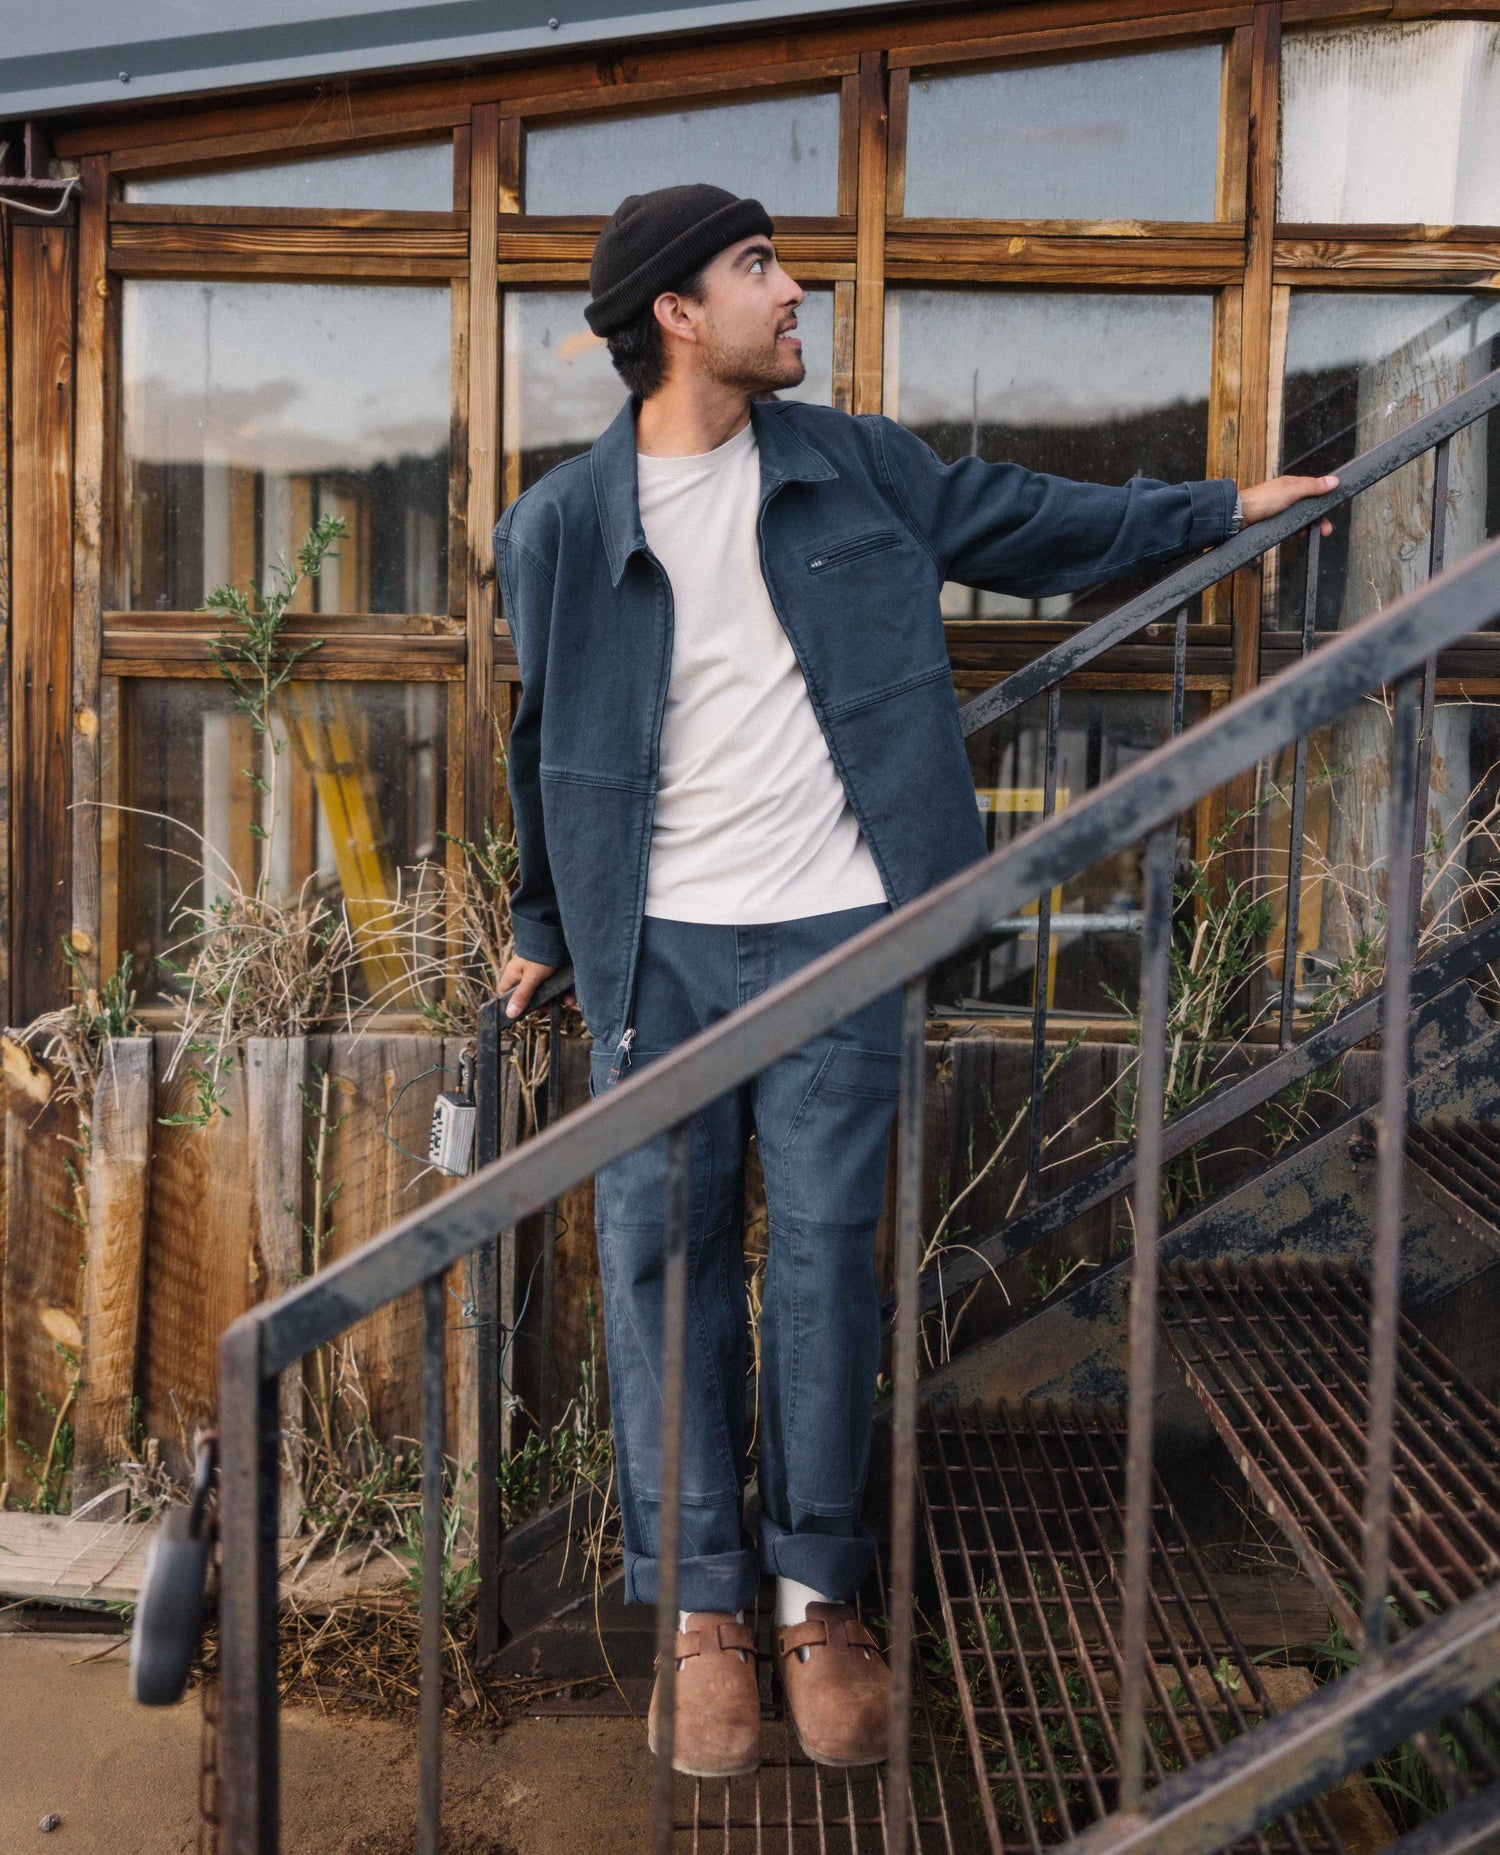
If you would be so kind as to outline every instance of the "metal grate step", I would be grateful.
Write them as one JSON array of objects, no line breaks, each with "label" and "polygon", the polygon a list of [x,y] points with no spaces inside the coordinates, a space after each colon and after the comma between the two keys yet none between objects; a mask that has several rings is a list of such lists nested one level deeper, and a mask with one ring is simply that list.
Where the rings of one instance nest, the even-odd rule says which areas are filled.
[{"label": "metal grate step", "polygon": [[[1369,1302],[1364,1276],[1352,1267],[1301,1263],[1216,1263],[1178,1266],[1163,1276],[1162,1309],[1168,1340],[1196,1396],[1346,1630],[1357,1636],[1358,1619],[1346,1587],[1359,1585],[1365,1469]],[[1409,1623],[1453,1606],[1500,1577],[1500,1415],[1404,1317],[1398,1355],[1392,1590]]]},{"label": "metal grate step", "polygon": [[[1168,1341],[1196,1397],[1354,1645],[1363,1640],[1355,1594],[1361,1589],[1370,1313],[1368,1287],[1362,1273],[1348,1265],[1218,1261],[1163,1271],[1161,1308]],[[1399,1329],[1390,1553],[1391,1635],[1400,1635],[1500,1578],[1500,1414],[1404,1316]],[[1487,1783],[1500,1776],[1500,1704],[1491,1696],[1460,1721],[1446,1723],[1470,1772]],[[1435,1738],[1418,1741],[1451,1790],[1466,1784]]]},{"label": "metal grate step", "polygon": [[[991,1850],[1035,1853],[1079,1833],[1117,1808],[1120,1787],[1121,1585],[1123,1573],[1124,1427],[1114,1410],[1022,1403],[987,1416],[946,1407],[927,1416],[920,1437],[920,1490],[954,1681],[950,1687],[980,1782],[979,1798]],[[1146,1756],[1149,1785],[1196,1762],[1275,1711],[1270,1674],[1252,1663],[1160,1481],[1154,1484]],[[1327,1808],[1320,1801],[1243,1845],[1267,1855],[1345,1848]]]},{"label": "metal grate step", "polygon": [[1478,1123],[1462,1120],[1411,1125],[1408,1130],[1407,1151],[1414,1183],[1482,1241],[1500,1249],[1500,1133]]}]

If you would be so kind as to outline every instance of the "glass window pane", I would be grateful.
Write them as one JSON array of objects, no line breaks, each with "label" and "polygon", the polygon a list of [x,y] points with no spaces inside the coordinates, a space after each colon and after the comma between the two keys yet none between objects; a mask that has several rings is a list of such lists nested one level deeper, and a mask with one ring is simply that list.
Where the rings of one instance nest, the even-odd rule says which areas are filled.
[{"label": "glass window pane", "polygon": [[913,73],[909,90],[905,215],[1013,219],[1126,219],[1211,221],[1215,215],[1221,48],[1212,44],[1111,57],[947,75]]},{"label": "glass window pane", "polygon": [[527,129],[524,211],[534,214],[611,214],[627,195],[701,181],[759,199],[772,215],[827,216],[837,213],[838,94],[825,92],[728,105],[627,115],[610,115]]},{"label": "glass window pane", "polygon": [[1476,20],[1434,20],[1287,33],[1282,49],[1281,136],[1278,217],[1287,222],[1500,224],[1500,24]]},{"label": "glass window pane", "polygon": [[[1335,471],[1349,459],[1410,424],[1500,364],[1500,296],[1388,294],[1335,290],[1291,293],[1282,402],[1281,471],[1305,475]],[[1427,577],[1434,462],[1430,453],[1360,495],[1334,518],[1334,534],[1320,544],[1317,624],[1325,630],[1350,625],[1382,608]],[[1444,559],[1452,566],[1500,530],[1500,442],[1490,444],[1490,418],[1455,436],[1450,447]],[[1280,623],[1301,629],[1305,589],[1305,545],[1298,539],[1282,548],[1275,572]]]},{"label": "glass window pane", "polygon": [[[361,948],[355,995],[395,1003],[404,989],[392,904],[398,894],[433,893],[432,874],[420,885],[417,866],[444,856],[446,772],[446,685],[302,681],[287,685],[273,707],[273,737],[283,744],[274,758],[219,680],[136,680],[124,684],[124,756],[131,808],[123,814],[121,948],[132,952],[145,996],[166,994],[173,982],[155,961],[192,935],[191,910],[207,910],[239,890],[250,892],[264,869],[270,896],[281,901],[304,895],[345,909]],[[268,789],[258,795],[246,774],[253,767]]]},{"label": "glass window pane", "polygon": [[[1113,1018],[1137,1007],[1140,971],[1140,935],[1143,894],[1140,844],[1121,848],[1054,892],[1048,983],[1049,1006],[1060,1013]],[[1063,809],[1170,738],[1170,694],[1100,692],[1063,693],[1060,704],[1056,804]],[[968,754],[990,848],[1004,848],[1040,820],[1045,786],[1046,698],[969,737]],[[1005,932],[943,965],[934,978],[934,1002],[971,1013],[1030,1017],[1036,966],[1035,903],[1016,915]],[[1190,723],[1203,713],[1203,698],[1188,694],[1186,717]]]},{"label": "glass window pane", "polygon": [[453,207],[453,148],[451,140],[362,153],[331,155],[190,174],[175,172],[126,182],[125,197],[129,203],[225,206],[300,207],[336,210],[451,211]]},{"label": "glass window pane", "polygon": [[300,594],[297,609],[359,613],[438,613],[446,610],[450,387],[450,308],[447,290],[348,285],[131,281],[124,286],[122,343],[130,604],[137,609],[191,610],[220,582],[264,583],[279,551],[291,559],[310,525],[323,514],[344,516],[350,532],[320,580]]},{"label": "glass window pane", "polygon": [[[884,410],[926,440],[946,461],[973,454],[1079,480],[1121,484],[1135,474],[1176,482],[1202,478],[1206,469],[1212,341],[1212,299],[1199,296],[900,289],[886,291]],[[1144,581],[1127,580],[1100,589],[1032,601],[948,582],[942,591],[945,617],[1095,617],[1117,605]]]},{"label": "glass window pane", "polygon": [[[517,383],[505,407],[505,446],[508,482],[515,481],[515,459],[519,453],[517,495],[558,463],[588,450],[620,410],[628,391],[610,361],[606,342],[589,330],[583,314],[587,293],[572,290],[512,292],[506,299],[507,378]],[[810,289],[796,312],[807,374],[800,386],[780,392],[777,397],[832,404],[832,291]]]}]

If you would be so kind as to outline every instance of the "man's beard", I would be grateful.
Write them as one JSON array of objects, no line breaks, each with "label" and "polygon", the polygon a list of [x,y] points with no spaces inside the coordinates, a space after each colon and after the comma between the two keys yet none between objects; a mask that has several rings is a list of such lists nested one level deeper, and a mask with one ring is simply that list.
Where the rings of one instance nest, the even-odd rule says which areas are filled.
[{"label": "man's beard", "polygon": [[[764,347],[749,349],[722,344],[710,333],[705,348],[703,363],[705,372],[718,383],[752,394],[800,385],[807,375],[800,348],[779,343],[774,353],[767,355]],[[788,363],[795,359],[795,367]]]}]

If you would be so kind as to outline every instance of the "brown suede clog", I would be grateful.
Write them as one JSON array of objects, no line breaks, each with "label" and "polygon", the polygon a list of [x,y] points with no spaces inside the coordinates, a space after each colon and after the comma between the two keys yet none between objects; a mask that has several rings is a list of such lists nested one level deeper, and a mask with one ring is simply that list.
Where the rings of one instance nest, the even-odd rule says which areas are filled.
[{"label": "brown suede clog", "polygon": [[[884,1761],[888,1754],[889,1671],[871,1634],[855,1617],[850,1603],[813,1601],[808,1605],[806,1621],[777,1628],[778,1672],[802,1750],[815,1763],[832,1766],[856,1766]],[[797,1652],[807,1649],[805,1661]]]},{"label": "brown suede clog", "polygon": [[[736,1622],[731,1612],[691,1612],[675,1641],[676,1672],[675,1681],[673,1769],[699,1778],[724,1778],[753,1772],[761,1762],[761,1718],[753,1634],[747,1625]],[[648,1745],[654,1754],[658,1748],[661,1678],[658,1671],[648,1710]]]}]

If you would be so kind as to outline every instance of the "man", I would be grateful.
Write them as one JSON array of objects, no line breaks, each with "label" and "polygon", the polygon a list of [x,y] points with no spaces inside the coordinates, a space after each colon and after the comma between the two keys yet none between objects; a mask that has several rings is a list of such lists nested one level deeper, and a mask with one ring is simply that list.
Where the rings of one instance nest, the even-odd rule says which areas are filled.
[{"label": "man", "polygon": [[[773,398],[806,377],[795,322],[803,291],[778,263],[771,220],[758,201],[692,184],[625,198],[597,239],[587,313],[631,395],[590,452],[557,466],[506,510],[494,533],[500,591],[523,676],[508,758],[521,868],[512,905],[516,953],[502,978],[513,1016],[565,958],[594,1042],[590,1091],[596,1095],[985,852],[945,648],[938,593],[947,579],[1034,597],[1077,588],[1221,542],[1238,524],[1234,483],[1086,485],[968,457],[950,465],[894,421]],[[791,1716],[809,1758],[857,1765],[884,1757],[889,1673],[852,1607],[875,1550],[860,1517],[881,1336],[873,1245],[897,1091],[899,995],[890,994],[694,1118],[674,1763],[699,1777],[751,1771],[761,1756],[753,1641],[743,1619],[763,1572],[776,1575],[776,1657]],[[657,1578],[664,1138],[597,1174],[596,1213],[628,1601],[653,1602]],[[760,1321],[759,1551],[743,1538],[746,1333],[741,1162],[753,1128],[765,1179],[770,1241]],[[1334,482],[1293,477],[1243,491],[1243,519],[1259,520]]]}]

